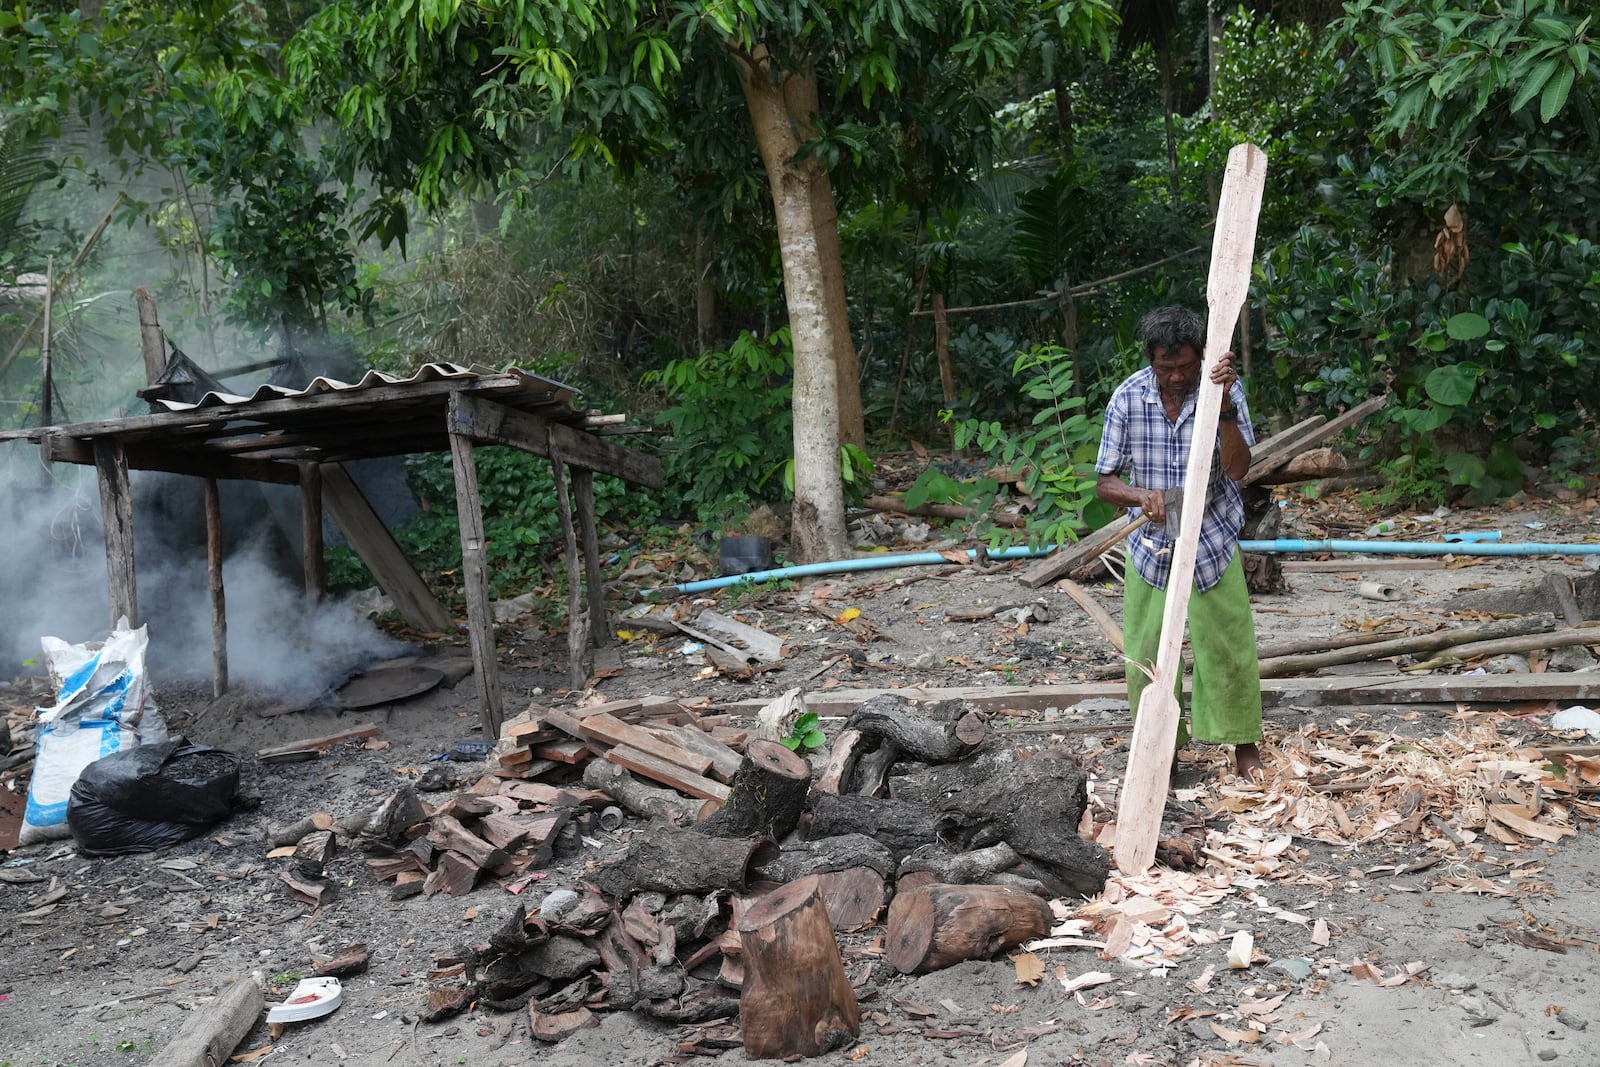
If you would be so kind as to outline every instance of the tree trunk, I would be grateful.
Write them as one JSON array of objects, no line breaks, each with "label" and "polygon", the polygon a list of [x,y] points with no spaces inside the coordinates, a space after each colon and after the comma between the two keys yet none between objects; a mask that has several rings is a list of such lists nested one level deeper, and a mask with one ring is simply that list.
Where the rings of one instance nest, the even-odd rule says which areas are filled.
[{"label": "tree trunk", "polygon": [[713,247],[709,225],[703,220],[696,220],[693,227],[694,264],[696,271],[695,284],[696,332],[698,350],[702,352],[710,350],[715,338],[717,316],[716,305],[716,288],[713,272]]},{"label": "tree trunk", "polygon": [[818,1056],[850,1044],[860,1033],[860,1009],[845,970],[816,877],[808,877],[771,893],[746,912],[736,925],[744,952],[745,972],[740,1001],[740,1019],[746,1056],[750,1059],[779,1059]]},{"label": "tree trunk", "polygon": [[773,741],[757,740],[749,743],[742,763],[733,778],[729,798],[722,808],[699,826],[701,832],[718,837],[763,837],[779,840],[794,830],[810,786],[811,769],[804,759],[783,745]]},{"label": "tree trunk", "polygon": [[1049,903],[1023,890],[1009,886],[930,885],[897,895],[889,910],[886,944],[888,961],[903,974],[924,973],[972,959],[988,959],[1003,949],[1046,934],[1052,925]]},{"label": "tree trunk", "polygon": [[794,473],[793,544],[798,562],[816,562],[843,557],[848,552],[840,459],[838,384],[835,368],[835,340],[827,293],[827,276],[812,203],[812,185],[821,171],[815,159],[796,159],[800,141],[785,101],[784,81],[815,80],[813,71],[778,75],[762,49],[740,66],[742,87],[773,198],[794,357],[793,406]]}]

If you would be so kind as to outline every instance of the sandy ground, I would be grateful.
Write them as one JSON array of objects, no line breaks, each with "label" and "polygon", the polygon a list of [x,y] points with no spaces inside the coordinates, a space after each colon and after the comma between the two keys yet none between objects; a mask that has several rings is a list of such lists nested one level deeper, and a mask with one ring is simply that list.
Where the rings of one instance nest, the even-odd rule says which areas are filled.
[{"label": "sandy ground", "polygon": [[[1023,986],[1010,959],[966,963],[932,975],[901,977],[876,955],[873,928],[840,938],[866,1016],[859,1045],[823,1062],[938,1064],[1309,1064],[1594,1062],[1592,1026],[1600,1028],[1600,865],[1595,808],[1572,804],[1560,842],[1480,843],[1440,856],[1413,838],[1336,843],[1297,833],[1283,861],[1259,877],[1214,864],[1230,891],[1186,921],[1205,935],[1166,968],[1102,957],[1093,947],[1043,949],[1044,980]],[[554,1047],[532,1041],[524,1014],[467,1013],[435,1025],[416,1023],[433,957],[486,935],[517,900],[490,880],[467,897],[392,901],[356,852],[333,862],[341,892],[318,912],[292,901],[265,851],[264,828],[323,808],[341,815],[366,808],[419,771],[442,766],[471,781],[482,767],[427,762],[476,728],[473,681],[367,712],[261,716],[271,696],[238,692],[214,703],[198,684],[154,678],[166,714],[192,738],[246,754],[245,787],[263,802],[190,843],[151,855],[86,859],[65,843],[27,847],[0,858],[2,872],[39,881],[0,881],[0,1067],[144,1064],[223,984],[260,970],[279,996],[317,961],[356,941],[371,947],[371,970],[346,982],[343,1007],[327,1019],[291,1027],[275,1045],[259,1023],[238,1048],[264,1062],[367,1065],[517,1064],[536,1058],[550,1067],[675,1063],[686,1031],[620,1013]],[[678,639],[639,638],[624,647],[622,672],[599,683],[605,697],[658,693],[734,701],[780,693],[841,652],[862,649],[866,663],[837,662],[805,688],[917,685],[994,687],[1072,681],[1115,655],[1087,618],[1062,592],[1022,588],[1013,567],[986,574],[963,568],[900,586],[908,572],[886,571],[708,603],[785,637],[794,649],[784,668],[745,684],[705,677]],[[1443,604],[1466,587],[1517,587],[1550,573],[1587,574],[1574,563],[1545,558],[1383,574],[1403,599],[1383,604],[1355,596],[1357,571],[1291,575],[1291,593],[1255,598],[1259,640],[1330,634],[1387,617],[1431,627],[1446,618]],[[1277,774],[1287,773],[1275,745],[1307,727],[1360,746],[1393,737],[1430,741],[1487,722],[1508,745],[1545,739],[1546,708],[1391,707],[1292,707],[1269,712],[1267,748]],[[1006,717],[1019,744],[1064,744],[1105,782],[1118,781],[1126,758],[1125,705]],[[500,630],[508,709],[555,698],[565,676],[565,642],[511,625]],[[1429,531],[1500,529],[1507,540],[1581,541],[1599,531],[1584,507],[1454,514]],[[1193,811],[1224,836],[1242,825],[1221,801],[1233,787],[1222,752],[1198,747],[1185,752],[1176,810]],[[315,762],[262,766],[252,755],[260,745],[335,732],[368,718],[380,725],[387,748],[341,747]],[[631,824],[592,845],[575,844],[531,891],[567,885],[639,828]],[[945,622],[945,610],[1044,598],[1050,622]],[[1236,930],[1253,932],[1257,952],[1250,968],[1229,971],[1224,957]],[[830,617],[854,606],[884,637],[865,646]],[[1061,982],[1095,970],[1112,980],[1068,995]],[[1051,734],[1050,723],[1108,728]],[[1327,944],[1314,941],[1314,920],[1326,920]],[[1116,615],[1115,589],[1098,591]],[[460,655],[451,645],[422,653]]]}]

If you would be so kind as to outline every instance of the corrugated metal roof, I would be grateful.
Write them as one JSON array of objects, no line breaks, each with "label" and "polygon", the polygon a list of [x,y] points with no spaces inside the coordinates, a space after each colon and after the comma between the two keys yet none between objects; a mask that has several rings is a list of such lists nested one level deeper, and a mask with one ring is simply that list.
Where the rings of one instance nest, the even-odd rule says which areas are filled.
[{"label": "corrugated metal roof", "polygon": [[466,367],[451,363],[436,362],[425,364],[410,376],[402,377],[374,370],[367,373],[357,382],[350,383],[327,377],[317,377],[301,390],[267,384],[259,385],[249,396],[211,391],[193,403],[164,399],[156,402],[169,411],[191,411],[277,400],[293,399],[335,393],[354,393],[379,387],[446,381],[469,382],[501,377],[520,378],[530,392],[548,393],[557,392],[572,393],[577,391],[561,383],[515,367],[498,372],[479,366]]}]

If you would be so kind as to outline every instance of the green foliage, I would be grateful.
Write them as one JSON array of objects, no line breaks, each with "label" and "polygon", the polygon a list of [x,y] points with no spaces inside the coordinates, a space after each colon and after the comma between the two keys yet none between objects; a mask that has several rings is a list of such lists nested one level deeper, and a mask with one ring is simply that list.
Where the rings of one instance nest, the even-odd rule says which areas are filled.
[{"label": "green foliage", "polygon": [[664,472],[670,486],[682,501],[707,518],[732,498],[754,501],[773,498],[778,484],[767,476],[787,461],[792,447],[791,374],[793,356],[786,327],[764,340],[743,332],[726,351],[707,352],[694,359],[671,360],[663,370],[645,374],[645,382],[659,385],[670,404],[655,417],[658,424],[671,428],[671,440],[663,455]]},{"label": "green foliage", "polygon": [[903,495],[906,508],[914,510],[926,504],[952,504],[960,501],[966,495],[960,484],[936,468],[930,467],[922,471]]},{"label": "green foliage", "polygon": [[820,748],[826,744],[827,738],[820,726],[820,719],[817,713],[807,711],[798,716],[789,734],[780,739],[780,743],[793,751],[808,751]]},{"label": "green foliage", "polygon": [[[955,446],[977,445],[991,461],[1021,474],[1021,487],[1037,506],[1027,515],[1026,534],[1031,547],[1065,543],[1077,539],[1078,532],[1110,517],[1096,499],[1093,463],[1100,436],[1099,424],[1084,414],[1085,399],[1072,393],[1071,353],[1055,345],[1040,345],[1020,355],[1013,366],[1013,376],[1021,380],[1023,394],[1039,406],[1026,428],[1009,430],[999,422],[969,419],[955,425]],[[981,511],[988,511],[999,491],[993,478],[979,480],[969,502]],[[990,537],[996,544],[1005,536],[997,532]]]}]

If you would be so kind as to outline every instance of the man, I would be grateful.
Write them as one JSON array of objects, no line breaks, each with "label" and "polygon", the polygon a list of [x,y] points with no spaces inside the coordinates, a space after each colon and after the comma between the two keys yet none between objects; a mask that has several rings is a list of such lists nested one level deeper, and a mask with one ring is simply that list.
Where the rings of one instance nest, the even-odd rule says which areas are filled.
[{"label": "man", "polygon": [[[1147,513],[1151,521],[1130,537],[1123,615],[1128,696],[1135,713],[1149,677],[1138,665],[1153,669],[1160,642],[1167,578],[1178,535],[1178,521],[1167,522],[1166,490],[1183,485],[1194,426],[1205,331],[1200,317],[1185,308],[1167,307],[1147,313],[1138,327],[1148,365],[1119,384],[1108,405],[1096,468],[1098,497],[1109,503]],[[1223,386],[1217,444],[1201,529],[1188,616],[1195,671],[1190,718],[1195,739],[1234,746],[1237,773],[1257,779],[1264,774],[1257,742],[1262,737],[1262,708],[1253,621],[1237,543],[1245,512],[1237,483],[1248,471],[1253,436],[1244,392],[1229,352],[1217,358],[1209,374]],[[1186,743],[1190,730],[1180,721],[1176,745]],[[1199,506],[1198,500],[1187,499],[1182,506]]]}]

